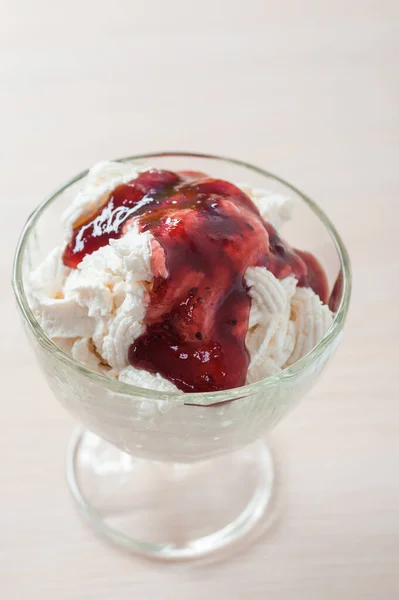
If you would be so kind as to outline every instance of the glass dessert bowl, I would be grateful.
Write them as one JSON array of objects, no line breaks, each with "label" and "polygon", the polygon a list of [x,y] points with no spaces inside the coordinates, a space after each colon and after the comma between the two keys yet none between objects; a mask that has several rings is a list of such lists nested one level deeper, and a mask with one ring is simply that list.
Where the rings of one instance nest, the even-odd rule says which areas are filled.
[{"label": "glass dessert bowl", "polygon": [[230,182],[245,182],[253,188],[265,188],[273,193],[288,196],[294,201],[294,219],[285,225],[285,236],[294,246],[314,253],[325,269],[331,305],[334,311],[332,323],[316,345],[299,360],[262,380],[225,390],[200,392],[156,391],[114,379],[100,372],[95,372],[74,358],[62,344],[56,344],[46,333],[32,311],[29,299],[29,276],[63,237],[60,213],[68,208],[89,175],[85,172],[66,183],[34,211],[23,230],[16,252],[13,277],[13,286],[25,328],[51,389],[66,408],[80,420],[83,426],[72,438],[67,457],[67,480],[73,496],[82,513],[95,529],[113,542],[145,555],[166,559],[196,558],[234,542],[252,529],[264,515],[271,496],[273,485],[273,463],[263,437],[312,386],[331,357],[340,339],[349,306],[351,282],[349,260],[342,240],[325,214],[310,200],[289,184],[262,170],[239,161],[214,156],[182,153],[164,153],[130,157],[120,162],[140,167],[205,173]]}]

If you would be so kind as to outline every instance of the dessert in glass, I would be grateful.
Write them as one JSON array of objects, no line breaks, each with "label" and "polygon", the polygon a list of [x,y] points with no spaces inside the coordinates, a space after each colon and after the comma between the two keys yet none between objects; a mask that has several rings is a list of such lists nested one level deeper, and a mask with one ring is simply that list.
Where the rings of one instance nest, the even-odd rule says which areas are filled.
[{"label": "dessert in glass", "polygon": [[99,163],[66,183],[39,206],[25,224],[16,252],[12,282],[24,325],[50,387],[61,402],[83,425],[73,436],[67,455],[67,481],[76,503],[90,524],[108,540],[142,554],[165,559],[195,558],[227,546],[251,531],[264,515],[273,491],[273,462],[263,437],[313,385],[340,341],[348,309],[351,284],[349,260],[340,236],[321,209],[293,186],[263,170],[240,161],[209,155],[182,153],[158,153]]}]

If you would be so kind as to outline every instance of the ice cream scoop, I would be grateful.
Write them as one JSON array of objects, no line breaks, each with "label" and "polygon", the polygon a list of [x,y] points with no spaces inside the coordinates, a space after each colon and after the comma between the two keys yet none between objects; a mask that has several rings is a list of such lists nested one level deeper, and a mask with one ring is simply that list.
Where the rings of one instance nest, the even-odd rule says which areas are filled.
[{"label": "ice cream scoop", "polygon": [[[163,379],[176,389],[186,392],[202,392],[232,389],[274,373],[297,360],[316,344],[331,324],[333,316],[327,305],[328,287],[323,268],[312,254],[293,249],[276,230],[289,216],[289,200],[196,172],[149,169],[142,171],[117,163],[102,163],[91,170],[84,188],[64,216],[66,235],[64,246],[54,251],[32,276],[32,305],[45,330],[54,338],[72,338],[71,354],[92,367],[126,381],[140,381],[140,370],[147,386],[156,388]],[[51,283],[46,281],[51,271],[55,276]]]}]

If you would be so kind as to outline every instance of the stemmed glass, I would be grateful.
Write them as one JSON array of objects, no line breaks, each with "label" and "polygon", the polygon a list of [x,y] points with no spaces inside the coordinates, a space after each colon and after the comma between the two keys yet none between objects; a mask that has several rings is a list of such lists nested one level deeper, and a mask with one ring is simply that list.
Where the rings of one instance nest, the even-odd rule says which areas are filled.
[{"label": "stemmed glass", "polygon": [[165,559],[196,558],[234,542],[252,529],[264,515],[272,494],[274,474],[272,458],[263,437],[313,385],[333,354],[341,337],[349,305],[351,282],[349,259],[341,238],[328,218],[317,205],[291,185],[263,170],[240,161],[209,155],[182,153],[159,153],[124,158],[123,162],[168,169],[202,171],[212,176],[290,196],[294,201],[294,217],[282,234],[294,246],[312,252],[319,258],[327,273],[331,290],[335,283],[336,313],[331,327],[313,350],[299,361],[275,375],[244,387],[213,393],[180,394],[153,391],[118,382],[90,370],[75,360],[48,338],[33,315],[27,299],[27,276],[63,238],[60,215],[81,187],[88,172],[79,174],[57,190],[34,211],[25,225],[16,250],[13,277],[13,287],[26,332],[51,389],[64,406],[79,419],[83,427],[74,432],[67,454],[66,471],[69,488],[82,514],[96,530],[112,542],[146,555]]}]

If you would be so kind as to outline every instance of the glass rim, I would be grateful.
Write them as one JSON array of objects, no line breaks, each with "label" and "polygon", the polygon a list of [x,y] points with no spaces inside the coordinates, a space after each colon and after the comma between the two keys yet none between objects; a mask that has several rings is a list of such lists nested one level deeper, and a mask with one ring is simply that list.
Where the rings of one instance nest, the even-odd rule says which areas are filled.
[{"label": "glass rim", "polygon": [[88,174],[88,169],[69,179],[41,202],[28,218],[18,240],[13,263],[12,284],[17,303],[23,317],[41,346],[55,354],[57,358],[93,381],[115,393],[135,397],[140,396],[149,401],[168,401],[183,404],[205,406],[241,398],[276,385],[282,380],[298,374],[322,354],[325,349],[331,344],[341,331],[345,322],[349,306],[351,291],[351,269],[349,256],[341,237],[327,215],[317,204],[294,186],[283,179],[261,168],[237,159],[210,154],[179,151],[164,151],[164,152],[140,154],[117,159],[116,162],[131,162],[150,158],[179,157],[210,159],[242,167],[282,184],[301,198],[324,225],[333,241],[339,257],[342,276],[342,296],[332,324],[317,345],[307,354],[299,360],[275,374],[256,382],[232,389],[213,392],[166,392],[149,389],[118,381],[90,369],[57,346],[47,335],[33,314],[29,305],[22,278],[22,260],[29,235],[40,216],[65,190]]}]

